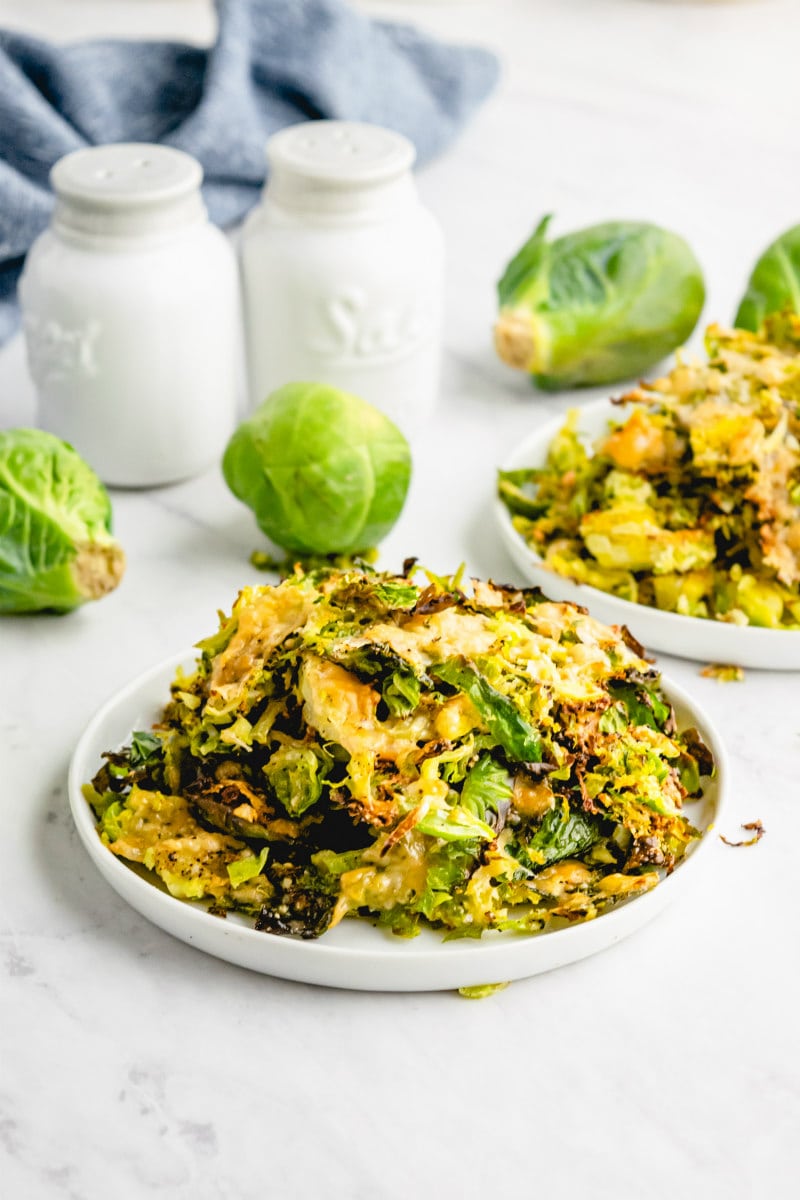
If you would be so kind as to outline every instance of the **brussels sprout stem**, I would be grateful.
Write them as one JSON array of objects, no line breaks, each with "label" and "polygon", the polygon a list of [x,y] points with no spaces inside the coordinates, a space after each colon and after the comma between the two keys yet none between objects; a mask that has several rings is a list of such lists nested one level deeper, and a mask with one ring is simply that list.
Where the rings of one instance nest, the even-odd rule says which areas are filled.
[{"label": "brussels sprout stem", "polygon": [[125,567],[125,556],[121,547],[114,540],[107,543],[90,542],[79,546],[77,555],[72,565],[76,587],[87,600],[98,599],[115,589],[121,580]]},{"label": "brussels sprout stem", "polygon": [[536,358],[536,348],[533,325],[528,315],[512,310],[502,310],[494,329],[495,347],[500,358],[509,366],[530,372],[534,370]]}]

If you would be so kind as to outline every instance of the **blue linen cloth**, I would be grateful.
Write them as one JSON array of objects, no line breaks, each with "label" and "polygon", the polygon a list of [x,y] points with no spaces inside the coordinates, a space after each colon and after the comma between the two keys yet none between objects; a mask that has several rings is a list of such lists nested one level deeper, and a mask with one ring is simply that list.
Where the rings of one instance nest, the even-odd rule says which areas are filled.
[{"label": "blue linen cloth", "polygon": [[25,252],[48,223],[53,203],[47,177],[52,166],[62,155],[85,146],[118,141],[158,142],[184,150],[198,158],[205,172],[204,195],[212,220],[223,226],[237,221],[256,201],[265,176],[264,142],[277,128],[312,117],[363,120],[397,129],[414,141],[421,162],[441,151],[496,83],[498,61],[486,50],[437,42],[404,25],[370,20],[340,0],[217,0],[218,36],[210,50],[174,43],[107,40],[60,45],[0,30],[0,345],[12,334],[19,320],[15,291]]}]

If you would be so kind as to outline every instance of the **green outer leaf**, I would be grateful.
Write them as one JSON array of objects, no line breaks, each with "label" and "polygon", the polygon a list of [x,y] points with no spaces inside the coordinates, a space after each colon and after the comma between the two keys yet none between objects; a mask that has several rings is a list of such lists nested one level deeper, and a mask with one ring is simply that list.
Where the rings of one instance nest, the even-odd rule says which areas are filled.
[{"label": "green outer leaf", "polygon": [[561,808],[555,808],[546,813],[538,830],[529,841],[527,848],[544,856],[545,862],[541,865],[549,865],[564,858],[575,856],[589,848],[600,836],[597,818],[581,813],[570,812],[566,817]]},{"label": "green outer leaf", "polygon": [[262,769],[277,798],[289,814],[296,817],[301,815],[318,801],[322,793],[322,782],[324,775],[319,758],[310,747],[283,745],[273,752],[269,760]]},{"label": "green outer leaf", "polygon": [[540,762],[542,755],[541,741],[537,732],[522,716],[512,701],[492,687],[482,675],[463,658],[451,658],[430,668],[431,675],[456,688],[468,696],[496,741],[512,759],[522,762]]},{"label": "green outer leaf", "polygon": [[332,850],[325,849],[315,853],[311,857],[311,862],[323,877],[329,876],[335,878],[346,872],[354,869],[362,865],[364,849],[349,850],[338,853]]},{"label": "green outer leaf", "polygon": [[681,783],[690,797],[699,794],[701,784],[699,767],[696,758],[685,750],[678,760],[677,766]]},{"label": "green outer leaf", "polygon": [[223,475],[234,494],[254,511],[258,524],[272,541],[290,551],[321,554],[351,553],[372,547],[386,535],[401,512],[410,482],[411,458],[407,440],[385,415],[358,398],[323,384],[294,382],[273,393],[233,434],[223,456]]},{"label": "green outer leaf", "polygon": [[111,543],[111,504],[106,490],[92,470],[69,445],[53,435],[40,430],[22,429],[0,432],[0,612],[19,613],[49,609],[66,612],[88,599],[78,586],[72,565],[82,545]]},{"label": "green outer leaf", "polygon": [[378,410],[365,406],[367,411],[359,419],[358,424],[370,458],[374,484],[372,499],[363,528],[359,535],[360,544],[353,549],[363,549],[377,545],[394,525],[404,505],[411,478],[411,456],[408,444],[399,430]]},{"label": "green outer leaf", "polygon": [[482,820],[486,820],[487,809],[498,814],[503,805],[511,801],[513,790],[513,786],[509,773],[488,754],[483,754],[469,772],[464,781],[460,801],[462,806],[472,812]]},{"label": "green outer leaf", "polygon": [[381,694],[393,716],[402,716],[414,710],[419,704],[421,693],[421,685],[419,679],[410,671],[396,671],[384,681]]},{"label": "green outer leaf", "polygon": [[754,331],[759,329],[768,315],[785,309],[800,314],[800,225],[796,225],[786,231],[768,246],[756,263],[737,311],[734,324],[738,327]]},{"label": "green outer leaf", "polygon": [[129,759],[131,766],[137,767],[145,764],[151,757],[160,756],[162,744],[161,739],[151,732],[138,730],[132,733],[131,744]]},{"label": "green outer leaf", "polygon": [[466,845],[462,842],[450,841],[439,847],[432,850],[428,859],[429,865],[426,877],[426,887],[420,899],[420,909],[430,920],[436,908],[451,901],[458,884],[466,881],[481,851],[479,841]]},{"label": "green outer leaf", "polygon": [[466,841],[477,839],[491,841],[496,837],[493,828],[463,806],[456,804],[450,807],[431,811],[416,823],[415,829],[427,835],[449,841]]},{"label": "green outer leaf", "polygon": [[459,995],[466,999],[477,1000],[483,999],[495,994],[505,989],[509,986],[509,982],[499,982],[470,986],[462,987],[458,989]]},{"label": "green outer leaf", "polygon": [[388,580],[383,582],[375,582],[374,591],[377,597],[387,605],[389,609],[409,609],[415,605],[419,597],[420,589],[412,583],[399,583],[395,581]]},{"label": "green outer leaf", "polygon": [[706,297],[702,271],[690,247],[680,236],[651,224],[635,222],[612,222],[586,228],[556,239],[544,250],[539,242],[544,235],[542,225],[509,266],[500,307],[530,316],[534,356],[531,371],[538,386],[549,389],[607,383],[639,375],[686,340],[697,323]]},{"label": "green outer leaf", "polygon": [[231,884],[234,889],[243,883],[261,873],[266,862],[268,854],[268,847],[264,847],[258,856],[252,855],[235,860],[227,865],[227,871]]},{"label": "green outer leaf", "polygon": [[204,658],[211,660],[227,648],[238,628],[238,617],[233,615],[226,617],[220,613],[220,626],[217,632],[195,643],[195,647],[201,651]]},{"label": "green outer leaf", "polygon": [[521,476],[523,484],[530,484],[535,478],[533,470],[523,471],[498,471],[498,495],[512,515],[519,515],[533,519],[540,517],[547,507],[541,501],[530,495],[519,484],[518,480]]},{"label": "green outer leaf", "polygon": [[[14,577],[0,575],[0,614],[20,614],[49,610],[55,612],[68,612],[85,602],[86,597],[77,585],[71,561],[47,571],[42,571],[35,575],[22,575]],[[3,523],[2,500],[0,500],[0,540],[3,536]]]},{"label": "green outer leaf", "polygon": [[620,701],[619,703],[610,705],[601,716],[598,725],[600,731],[606,733],[621,733],[626,731],[630,725],[630,721],[626,711],[623,710],[625,706]]},{"label": "green outer leaf", "polygon": [[608,686],[609,693],[624,705],[631,723],[635,725],[644,725],[661,732],[670,715],[669,705],[659,698],[654,690],[642,684],[611,682]]},{"label": "green outer leaf", "polygon": [[125,809],[125,804],[123,800],[115,800],[106,807],[100,818],[100,824],[101,832],[108,838],[109,842],[115,842],[122,835],[122,827],[119,820]]},{"label": "green outer leaf", "polygon": [[498,297],[501,308],[516,303],[518,291],[527,288],[532,277],[539,277],[546,262],[547,250],[546,236],[548,227],[553,218],[551,213],[541,219],[530,237],[508,264],[498,284]]}]

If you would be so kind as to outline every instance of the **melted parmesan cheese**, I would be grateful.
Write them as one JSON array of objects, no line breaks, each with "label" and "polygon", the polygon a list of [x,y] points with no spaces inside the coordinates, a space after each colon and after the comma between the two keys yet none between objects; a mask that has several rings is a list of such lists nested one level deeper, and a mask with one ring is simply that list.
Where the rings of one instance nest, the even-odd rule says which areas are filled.
[{"label": "melted parmesan cheese", "polygon": [[[222,900],[231,893],[227,865],[248,852],[245,843],[226,834],[205,829],[193,817],[184,797],[166,795],[133,787],[119,819],[121,832],[108,846],[114,854],[152,870],[161,878],[172,895],[184,899],[212,898]],[[256,881],[266,897],[270,889],[266,880]]]},{"label": "melted parmesan cheese", "polygon": [[419,671],[425,671],[432,663],[456,656],[473,657],[488,654],[497,649],[499,639],[497,618],[479,614],[466,613],[453,608],[447,608],[435,613],[415,616],[402,625],[386,622],[375,623],[352,641],[353,645],[384,644]]},{"label": "melted parmesan cheese", "polygon": [[311,611],[314,599],[314,591],[294,585],[283,584],[277,587],[265,589],[243,589],[234,611],[238,620],[237,629],[227,647],[215,657],[209,683],[209,703],[212,708],[226,706],[243,695],[253,675],[261,669],[269,655],[285,638],[305,624]]},{"label": "melted parmesan cheese", "polygon": [[418,741],[427,740],[431,735],[430,722],[424,714],[403,718],[390,718],[382,722],[377,718],[377,708],[381,698],[377,691],[337,664],[309,655],[301,668],[300,687],[304,705],[304,717],[308,725],[316,729],[323,741],[337,742],[353,756],[370,754],[396,762],[415,749]]},{"label": "melted parmesan cheese", "polygon": [[428,846],[425,837],[412,831],[385,856],[381,858],[379,849],[371,848],[364,853],[365,862],[371,859],[375,862],[343,873],[340,879],[340,896],[335,909],[332,925],[337,923],[347,912],[365,906],[375,910],[389,910],[398,905],[408,904],[422,893],[426,887],[428,868]]}]

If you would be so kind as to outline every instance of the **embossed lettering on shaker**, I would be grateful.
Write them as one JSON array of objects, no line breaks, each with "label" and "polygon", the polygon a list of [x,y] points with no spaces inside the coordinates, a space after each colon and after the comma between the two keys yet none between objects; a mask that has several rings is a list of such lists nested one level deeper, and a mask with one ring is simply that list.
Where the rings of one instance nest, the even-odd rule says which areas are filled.
[{"label": "embossed lettering on shaker", "polygon": [[315,313],[310,313],[307,325],[307,344],[310,350],[337,362],[357,360],[383,361],[416,349],[432,333],[432,324],[426,306],[414,298],[399,306],[376,305],[361,286],[337,288],[334,294],[319,299]]},{"label": "embossed lettering on shaker", "polygon": [[53,318],[44,318],[27,310],[24,318],[27,343],[29,368],[35,384],[39,389],[69,381],[74,378],[90,378],[97,375],[98,367],[95,355],[96,343],[101,331],[101,323],[92,318],[83,328],[67,328]]}]

